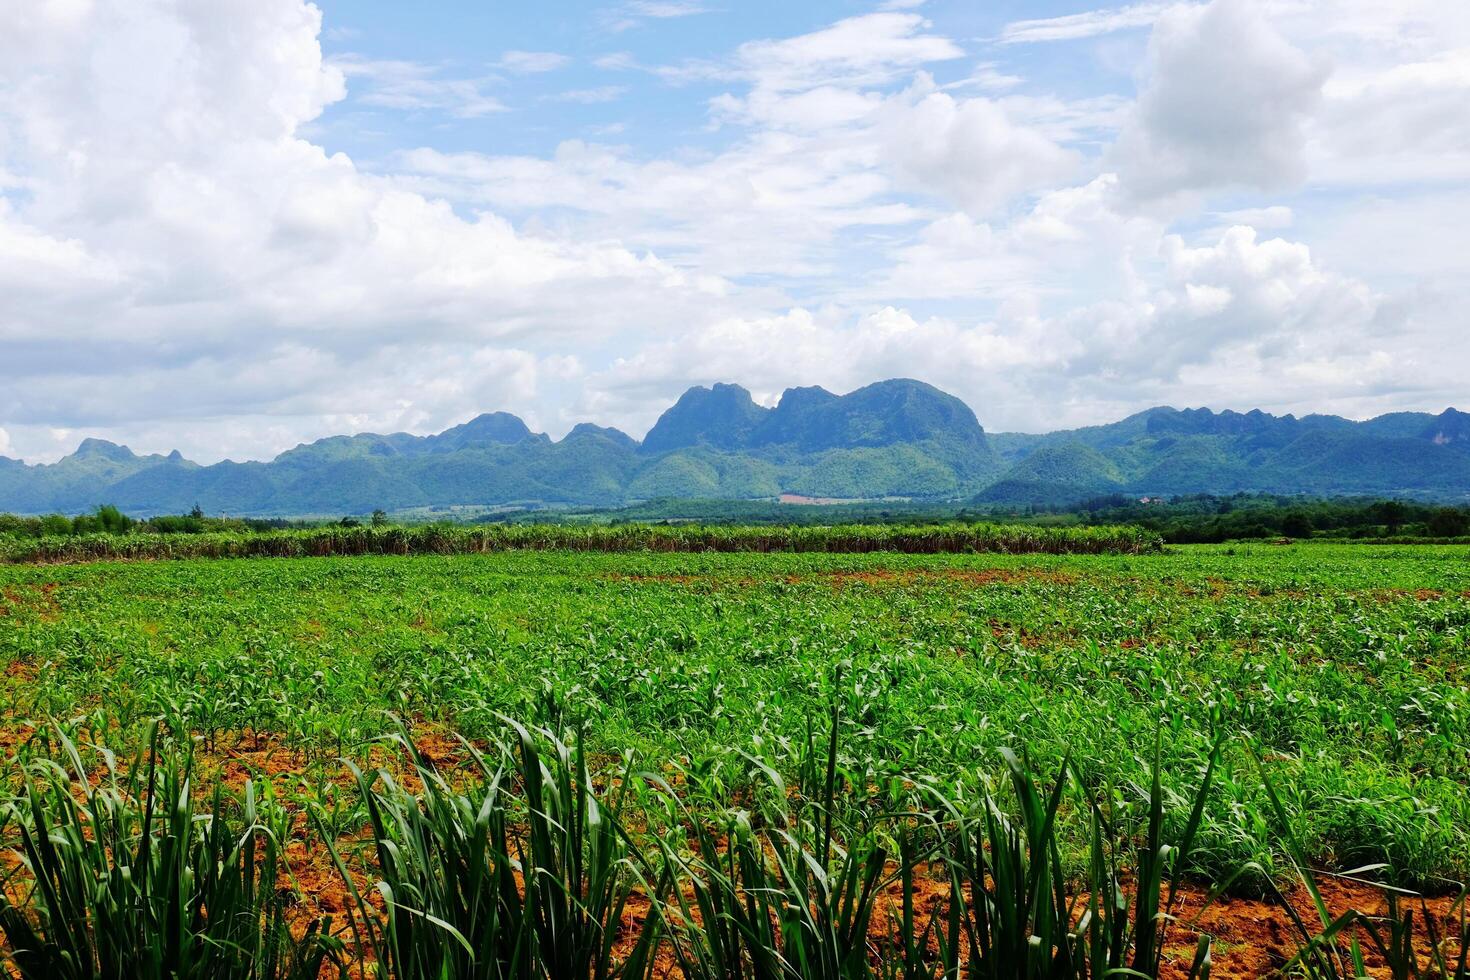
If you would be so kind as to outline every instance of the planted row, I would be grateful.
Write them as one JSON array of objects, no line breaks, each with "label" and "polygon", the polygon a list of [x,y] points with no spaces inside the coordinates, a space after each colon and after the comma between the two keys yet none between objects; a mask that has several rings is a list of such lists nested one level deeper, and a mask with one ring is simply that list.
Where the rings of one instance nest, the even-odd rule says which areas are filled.
[{"label": "planted row", "polygon": [[0,541],[0,557],[13,562],[68,562],[113,559],[155,559],[437,554],[467,554],[529,549],[599,552],[787,552],[940,554],[944,553],[1137,554],[1159,551],[1162,543],[1156,534],[1133,527],[1052,527],[955,523],[935,525],[758,526],[656,525],[585,526],[563,525],[501,525],[486,527],[431,525],[416,527],[337,527],[259,532],[190,534],[107,534]]},{"label": "planted row", "polygon": [[[838,776],[836,712],[823,738],[827,764],[788,787],[774,772],[749,807],[709,813],[687,805],[679,773],[641,773],[629,756],[614,770],[595,770],[581,744],[510,723],[506,743],[486,752],[464,745],[465,767],[449,772],[417,751],[405,732],[390,737],[404,752],[404,766],[372,773],[352,770],[361,832],[342,832],[343,816],[310,806],[306,815],[248,782],[239,793],[193,788],[191,752],[155,735],[145,756],[121,768],[104,754],[101,775],[63,738],[64,767],[44,761],[29,768],[5,813],[4,832],[17,851],[0,891],[0,919],[10,971],[24,978],[149,977],[272,980],[370,974],[385,978],[619,977],[778,978],[993,978],[1208,977],[1213,964],[1213,941],[1202,934],[1180,955],[1180,882],[1191,867],[1219,753],[1212,757],[1187,799],[1173,799],[1160,787],[1157,747],[1149,786],[1088,787],[1068,763],[1040,778],[1022,758],[1006,753],[993,788],[969,800],[917,785],[903,808],[875,809],[851,798]],[[1311,905],[1291,912],[1297,949],[1281,970],[1317,977],[1362,977],[1370,958],[1397,976],[1467,977],[1464,897],[1455,933],[1423,905],[1397,894],[1387,916],[1331,913],[1286,830],[1287,845]],[[352,908],[337,924],[302,910],[286,856],[292,836],[328,853]],[[1079,881],[1063,869],[1058,813],[1067,807],[1086,812],[1088,862]]]}]

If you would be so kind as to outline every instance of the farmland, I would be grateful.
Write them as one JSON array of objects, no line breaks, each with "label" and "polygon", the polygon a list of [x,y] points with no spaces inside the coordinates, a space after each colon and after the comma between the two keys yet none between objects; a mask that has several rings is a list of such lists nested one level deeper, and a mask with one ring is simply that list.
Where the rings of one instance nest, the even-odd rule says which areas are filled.
[{"label": "farmland", "polygon": [[[525,761],[518,721],[576,805],[578,759],[597,788],[619,791],[628,848],[648,856],[735,846],[736,833],[670,846],[668,828],[742,819],[771,827],[813,825],[788,837],[842,865],[832,837],[885,839],[889,856],[915,844],[880,814],[961,812],[988,798],[1026,827],[1018,770],[1046,793],[1059,772],[1068,790],[1056,803],[1054,856],[1032,858],[1096,894],[1103,836],[1128,876],[1144,876],[1153,832],[1188,836],[1169,875],[1250,900],[1292,883],[1299,865],[1338,871],[1373,866],[1372,879],[1438,895],[1470,868],[1470,548],[1254,545],[1122,554],[577,553],[562,551],[0,565],[0,651],[9,787],[22,794],[20,771],[49,756],[96,782],[94,745],[117,750],[119,771],[155,737],[175,760],[192,754],[200,782],[266,795],[283,810],[282,839],[337,841],[343,877],[390,875],[379,860],[341,844],[372,822],[374,792],[401,814],[374,834],[390,838],[478,779],[476,758]],[[648,942],[648,969],[677,957],[672,923]],[[397,952],[345,934],[342,942],[414,977]],[[337,922],[372,917],[347,891],[336,903]],[[419,755],[383,742],[401,726]],[[344,758],[366,768],[363,786],[348,778]],[[367,789],[377,765],[399,778]],[[535,808],[512,822],[536,830]],[[6,833],[32,818],[13,811]],[[559,763],[553,735],[572,748]],[[633,890],[664,894],[654,879]],[[643,955],[623,945],[618,963]]]}]

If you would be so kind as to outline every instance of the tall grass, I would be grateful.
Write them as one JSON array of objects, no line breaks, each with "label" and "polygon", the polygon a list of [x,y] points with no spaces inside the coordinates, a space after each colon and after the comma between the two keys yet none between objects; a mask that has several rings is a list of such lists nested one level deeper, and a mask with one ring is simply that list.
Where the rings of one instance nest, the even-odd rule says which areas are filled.
[{"label": "tall grass", "polygon": [[147,756],[120,773],[106,753],[99,784],[88,781],[97,772],[66,737],[59,739],[68,768],[50,761],[37,762],[26,774],[20,794],[7,806],[5,830],[16,842],[16,863],[0,883],[0,925],[12,974],[27,980],[91,980],[95,978],[139,978],[145,980],[313,980],[340,957],[341,943],[326,935],[327,922],[303,922],[294,935],[286,920],[292,890],[283,884],[282,848],[288,819],[283,811],[258,798],[252,783],[236,798],[217,785],[202,810],[191,788],[189,754],[160,749],[156,727]]},{"label": "tall grass", "polygon": [[[1188,800],[1170,800],[1161,788],[1157,744],[1151,783],[1102,793],[1087,787],[1067,762],[1043,779],[1019,755],[1003,754],[1001,780],[969,801],[919,787],[899,809],[874,809],[837,771],[835,709],[819,773],[792,788],[766,768],[771,785],[754,811],[709,812],[691,803],[676,774],[637,773],[630,758],[609,772],[594,771],[581,741],[508,723],[506,743],[486,753],[466,743],[467,766],[447,774],[397,732],[404,768],[352,773],[363,814],[362,834],[346,836],[319,812],[308,845],[328,851],[354,908],[332,936],[324,923],[293,920],[281,845],[290,819],[253,790],[192,792],[189,752],[159,745],[121,771],[107,759],[99,786],[74,745],[61,740],[70,770],[44,762],[29,768],[7,810],[4,832],[19,857],[0,889],[5,965],[19,977],[298,980],[334,972],[396,980],[691,977],[706,980],[864,978],[1022,980],[1179,976],[1204,980],[1212,970],[1212,942],[1202,936],[1186,959],[1170,964],[1164,951],[1180,914],[1177,887],[1187,870],[1214,780],[1216,749]],[[1464,901],[1456,936],[1394,892],[1387,915],[1330,917],[1305,865],[1298,866],[1322,916],[1319,928],[1293,911],[1301,952],[1287,967],[1316,978],[1364,976],[1361,936],[1397,977],[1466,978]],[[1065,806],[1089,813],[1086,863],[1079,879],[1067,874],[1058,816]]]},{"label": "tall grass", "polygon": [[327,833],[322,836],[348,886],[358,913],[353,926],[359,946],[368,950],[384,975],[402,978],[610,977],[647,975],[658,939],[658,919],[650,919],[618,956],[614,953],[624,912],[637,884],[646,884],[639,858],[615,817],[617,800],[601,800],[593,789],[585,753],[552,739],[554,754],[548,764],[528,730],[512,723],[520,751],[493,764],[467,744],[482,781],[472,793],[457,792],[401,732],[393,738],[405,750],[423,790],[409,793],[386,769],[370,776],[351,768],[368,809],[383,916],[354,883],[347,863]]},{"label": "tall grass", "polygon": [[1156,534],[1136,527],[1080,527],[1056,528],[1015,525],[953,523],[936,525],[751,526],[659,525],[582,526],[560,525],[449,526],[328,528],[251,533],[95,535],[0,541],[0,558],[13,562],[70,562],[113,559],[163,559],[487,553],[510,550],[563,550],[597,552],[810,552],[843,553],[892,552],[919,554],[957,553],[1136,554],[1161,550],[1161,540]]}]

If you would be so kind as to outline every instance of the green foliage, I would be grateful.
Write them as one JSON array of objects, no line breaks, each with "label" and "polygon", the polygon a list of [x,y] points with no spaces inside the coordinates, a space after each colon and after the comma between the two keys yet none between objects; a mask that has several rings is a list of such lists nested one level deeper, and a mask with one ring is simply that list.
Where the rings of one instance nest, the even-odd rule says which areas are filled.
[{"label": "green foliage", "polygon": [[107,755],[101,785],[92,786],[81,752],[63,735],[60,740],[64,765],[43,759],[29,768],[20,795],[7,806],[6,823],[18,837],[18,861],[0,883],[0,928],[6,940],[6,959],[23,980],[99,980],[124,977],[211,980],[316,980],[329,960],[340,960],[341,942],[324,934],[330,923],[312,922],[294,938],[285,919],[294,892],[278,887],[287,822],[283,810],[248,782],[241,798],[228,797],[218,784],[201,810],[191,791],[191,760],[187,751],[160,750],[156,728],[146,756],[120,772]]},{"label": "green foliage", "polygon": [[[484,554],[0,566],[0,689],[14,724],[78,718],[91,732],[126,731],[161,711],[212,745],[272,732],[318,760],[331,760],[380,730],[385,709],[484,738],[500,731],[499,713],[552,729],[579,718],[595,752],[635,748],[659,762],[692,755],[720,800],[750,781],[743,751],[793,778],[793,747],[807,744],[807,719],[836,697],[844,704],[843,767],[855,784],[879,786],[918,775],[974,787],[973,760],[1024,746],[1037,767],[1053,771],[1071,747],[1073,767],[1088,781],[1141,779],[1136,744],[1164,712],[1172,727],[1164,748],[1165,791],[1201,767],[1216,732],[1243,733],[1304,793],[1297,817],[1314,859],[1364,864],[1388,861],[1407,883],[1464,871],[1470,848],[1470,706],[1461,683],[1470,631],[1463,595],[1470,587],[1465,547],[1310,545],[1176,548],[1161,554],[1069,555],[518,551]],[[1208,814],[1201,863],[1215,873],[1252,859],[1272,868],[1272,834],[1239,752],[1222,760],[1223,794]],[[829,676],[832,663],[853,662],[839,688]]]},{"label": "green foliage", "polygon": [[1295,538],[1304,538],[1311,537],[1315,529],[1314,525],[1309,515],[1300,510],[1293,510],[1281,518],[1281,531],[1284,536]]},{"label": "green foliage", "polygon": [[[1145,787],[1088,784],[1065,759],[1048,786],[1014,751],[1001,751],[1003,791],[985,785],[974,797],[935,785],[916,787],[897,809],[855,807],[838,760],[844,714],[834,700],[824,736],[805,750],[815,778],[791,791],[775,771],[761,766],[772,803],[760,812],[709,809],[692,788],[635,768],[631,755],[600,785],[582,741],[508,722],[512,739],[491,758],[464,742],[470,768],[448,778],[403,728],[385,740],[406,755],[412,791],[386,767],[370,775],[348,762],[366,830],[345,839],[320,802],[300,835],[309,849],[327,852],[353,908],[344,925],[288,917],[290,890],[276,888],[290,812],[257,798],[251,781],[237,794],[215,782],[199,810],[190,791],[191,754],[152,740],[148,754],[91,789],[76,746],[61,738],[81,788],[77,793],[54,764],[40,760],[27,771],[12,809],[23,852],[0,894],[3,963],[22,978],[200,977],[251,980],[307,980],[327,973],[406,980],[554,977],[639,980],[668,975],[661,956],[688,978],[975,978],[1001,980],[1086,980],[1107,976],[1208,978],[1213,938],[1200,934],[1191,960],[1167,965],[1165,947],[1182,910],[1177,889],[1201,844],[1223,742],[1181,798],[1165,792],[1158,730]],[[1413,910],[1400,891],[1386,888],[1387,914],[1331,916],[1312,873],[1294,863],[1322,927],[1278,892],[1298,933],[1298,951],[1285,967],[1316,977],[1364,977],[1365,958],[1351,927],[1360,926],[1393,976],[1464,980],[1470,932],[1461,909],[1457,932]],[[1087,813],[1086,862],[1076,874],[1066,863],[1065,811]],[[920,913],[920,878],[947,885],[940,901]],[[1263,786],[1279,819],[1291,821],[1269,777]],[[1292,860],[1302,853],[1290,822],[1286,825]],[[1428,932],[1427,953],[1412,941],[1416,927]],[[347,850],[361,836],[367,851]]]},{"label": "green foliage", "polygon": [[[1241,491],[1321,496],[1376,495],[1464,500],[1470,481],[1470,442],[1461,437],[1465,416],[1451,409],[1437,417],[1421,413],[1402,413],[1358,423],[1332,416],[1279,417],[1256,411],[1244,413],[1154,408],[1112,424],[1040,436],[1003,435],[990,437],[1011,467],[976,499],[981,502],[1057,504],[1072,503],[1112,485],[1135,496],[1222,494]],[[1040,479],[1033,475],[1038,455],[1045,464]]]},{"label": "green foliage", "polygon": [[1074,501],[1082,497],[1102,494],[1120,487],[1125,480],[1118,467],[1095,449],[1078,442],[1066,442],[1055,445],[1044,445],[1023,459],[1008,471],[1003,478],[975,498],[977,503],[1010,504],[1056,500]]},{"label": "green foliage", "polygon": [[[555,754],[544,760],[536,737],[513,723],[520,755],[507,750],[495,765],[469,745],[479,783],[470,794],[455,789],[414,746],[405,729],[394,739],[408,755],[423,791],[409,792],[385,769],[370,777],[351,765],[360,797],[366,804],[375,851],[378,893],[386,900],[382,917],[356,885],[329,832],[317,825],[357,906],[361,945],[370,950],[385,975],[398,978],[601,977],[647,975],[660,934],[658,916],[648,918],[630,952],[614,955],[623,913],[647,866],[618,823],[619,798],[598,798],[580,741],[575,751],[545,732]],[[665,893],[650,887],[642,894],[658,902]]]},{"label": "green foliage", "polygon": [[925,498],[953,497],[964,490],[965,484],[961,475],[928,447],[911,445],[828,450],[818,454],[783,482],[786,491],[802,495],[854,499],[911,496]]},{"label": "green foliage", "polygon": [[52,514],[40,519],[39,528],[41,534],[50,535],[66,535],[75,533],[75,527],[74,522],[63,515]]},{"label": "green foliage", "polygon": [[331,437],[285,452],[272,461],[198,466],[176,455],[142,457],[111,443],[87,439],[71,457],[40,467],[10,461],[0,468],[0,507],[32,513],[79,512],[101,494],[134,513],[219,513],[300,516],[441,507],[618,507],[658,498],[771,499],[783,493],[851,500],[969,501],[978,507],[1063,506],[1113,491],[1146,497],[1248,492],[1324,496],[1363,495],[1463,502],[1470,484],[1470,417],[1452,410],[1439,415],[1403,413],[1359,423],[1329,416],[1294,417],[1156,408],[1108,425],[1046,435],[986,434],[964,403],[924,383],[900,379],[875,383],[841,397],[817,388],[790,389],[775,408],[763,408],[739,385],[689,389],[659,420],[641,445],[617,430],[581,424],[559,442],[531,432],[519,418],[492,412],[433,436],[363,434]]},{"label": "green foliage", "polygon": [[1169,543],[1213,543],[1254,538],[1322,538],[1396,541],[1401,537],[1434,540],[1447,543],[1464,536],[1456,532],[1470,522],[1470,508],[1437,507],[1409,501],[1361,499],[1315,499],[1249,494],[1227,496],[1191,495],[1168,499],[1152,498],[1142,500],[1115,494],[1057,506],[993,509],[987,514],[993,519],[1021,519],[1057,525],[1132,524],[1157,532]]},{"label": "green foliage", "polygon": [[[1157,976],[1182,878],[1262,895],[1325,870],[1363,869],[1387,886],[1414,889],[1470,874],[1470,707],[1462,681],[1470,645],[1470,550],[1308,544],[1089,555],[525,551],[484,554],[0,566],[0,683],[10,764],[0,835],[25,860],[5,864],[10,965],[24,975],[285,977],[339,951],[369,951],[383,976],[637,976],[672,958],[691,976],[954,976],[957,962],[977,976]],[[1298,903],[1298,966],[1324,976],[1356,969],[1347,929],[1403,975],[1465,976],[1452,922],[1424,918],[1403,893],[1393,914],[1339,921]],[[350,907],[323,938],[282,869],[288,839],[336,866]],[[217,790],[202,762],[274,754],[291,769]],[[1168,968],[1203,975],[1213,953],[1208,943]],[[602,528],[587,541],[638,541],[649,529]],[[139,753],[139,764],[115,766],[93,744]],[[102,950],[126,966],[110,973],[84,965]],[[414,724],[381,739],[390,712]],[[173,738],[152,737],[149,720],[162,715]],[[450,749],[422,734],[462,732]]]},{"label": "green foliage", "polygon": [[346,516],[334,525],[314,529],[243,533],[96,535],[14,541],[7,546],[0,540],[0,560],[45,562],[126,559],[273,557],[316,557],[354,555],[469,554],[513,550],[556,550],[622,552],[816,552],[839,553],[891,552],[906,553],[1148,553],[1162,547],[1156,535],[1130,527],[1047,528],[1025,525],[980,524],[791,526],[621,525],[510,524],[475,527],[432,525],[413,527],[364,527],[358,519]]},{"label": "green foliage", "polygon": [[1426,533],[1431,536],[1447,538],[1464,536],[1470,533],[1470,510],[1451,508],[1439,508],[1429,515],[1425,522]]},{"label": "green foliage", "polygon": [[115,505],[102,505],[92,512],[70,517],[58,513],[41,517],[29,517],[0,513],[0,539],[52,538],[86,536],[115,536],[141,533],[158,534],[247,533],[307,525],[279,520],[256,520],[209,518],[196,510],[187,515],[162,515],[140,520],[124,515]]}]

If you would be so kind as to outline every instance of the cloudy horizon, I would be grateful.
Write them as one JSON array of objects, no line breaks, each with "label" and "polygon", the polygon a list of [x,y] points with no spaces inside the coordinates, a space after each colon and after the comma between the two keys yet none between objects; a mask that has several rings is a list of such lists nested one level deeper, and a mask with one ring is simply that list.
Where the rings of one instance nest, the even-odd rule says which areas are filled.
[{"label": "cloudy horizon", "polygon": [[988,431],[1043,431],[1109,422],[1153,405],[1348,415],[1466,407],[1470,289],[1470,7],[1426,0],[1222,0],[1120,4],[915,2],[790,4],[599,0],[547,12],[287,0],[49,0],[6,3],[0,46],[0,455],[51,462],[90,436],[198,460],[263,459],[312,438],[365,431],[437,432],[483,412],[507,410],[557,437],[582,420],[642,433],[688,386],[733,381],[769,405],[787,386],[820,385],[841,393],[889,377],[915,377],[963,398]]}]

